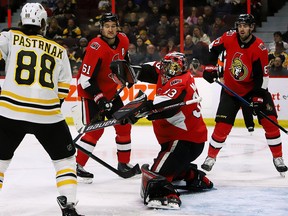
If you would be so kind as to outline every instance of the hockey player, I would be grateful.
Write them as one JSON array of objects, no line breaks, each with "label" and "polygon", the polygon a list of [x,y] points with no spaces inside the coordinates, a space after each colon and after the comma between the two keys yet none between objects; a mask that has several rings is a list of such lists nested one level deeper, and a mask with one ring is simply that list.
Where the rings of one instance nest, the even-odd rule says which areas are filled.
[{"label": "hockey player", "polygon": [[[249,14],[240,14],[236,22],[236,31],[230,31],[225,33],[210,44],[209,60],[212,66],[207,66],[202,76],[210,83],[214,83],[214,79],[218,78],[217,69],[214,65],[216,65],[218,56],[222,51],[226,50],[226,62],[224,66],[224,71],[223,76],[225,85],[247,101],[251,101],[259,122],[265,131],[265,136],[273,158],[274,165],[278,172],[282,173],[287,171],[287,167],[284,163],[282,156],[282,145],[279,128],[273,124],[267,119],[262,117],[258,112],[260,110],[277,123],[277,115],[271,95],[267,88],[269,76],[267,69],[268,63],[268,52],[262,40],[254,36],[252,33],[255,24],[254,17]],[[206,171],[210,171],[215,163],[217,155],[225,143],[225,141],[231,130],[235,120],[236,115],[242,105],[245,106],[234,96],[222,88],[220,100],[215,120],[216,124],[210,142],[208,151],[208,155],[201,167]]]},{"label": "hockey player", "polygon": [[[199,104],[193,104],[149,115],[148,119],[152,121],[155,134],[161,148],[159,153],[150,169],[148,164],[144,164],[141,169],[142,171],[142,188],[141,195],[144,200],[144,204],[153,208],[158,208],[179,209],[181,202],[177,191],[176,181],[183,180],[186,182],[185,189],[190,190],[203,190],[212,188],[213,184],[205,175],[205,173],[197,169],[197,165],[191,163],[202,153],[207,136],[207,129],[202,117]],[[140,72],[138,79],[145,82],[157,84],[156,91],[156,95],[153,102],[147,109],[151,110],[177,103],[197,98],[199,97],[193,76],[188,70],[187,60],[184,54],[177,52],[173,52],[166,55],[162,61],[146,63],[141,66]]]},{"label": "hockey player", "polygon": [[56,171],[56,176],[57,188],[60,194],[57,200],[62,210],[64,216],[79,216],[74,207],[77,202],[76,197],[77,181],[76,170],[75,149],[71,135],[68,127],[61,112],[61,104],[67,95],[72,77],[69,61],[65,48],[54,42],[46,39],[42,36],[45,32],[47,21],[47,13],[40,3],[28,3],[23,6],[21,13],[21,22],[22,26],[18,29],[11,29],[0,34],[0,59],[3,58],[6,63],[6,76],[2,88],[0,99],[0,187],[1,190],[4,179],[4,174],[12,160],[15,151],[20,144],[26,134],[34,134],[49,155]]},{"label": "hockey player", "polygon": [[[103,121],[105,117],[111,118],[113,113],[123,106],[123,103],[119,95],[114,98],[117,91],[117,85],[113,79],[109,66],[112,61],[126,59],[128,62],[128,53],[129,39],[124,33],[118,32],[119,25],[117,16],[111,13],[104,13],[100,20],[100,26],[101,36],[92,39],[87,47],[83,61],[78,73],[77,84],[78,94],[81,98],[81,105],[84,124],[88,124],[91,122]],[[126,171],[132,168],[131,163],[129,165],[131,149],[131,124],[126,124],[124,125],[115,125],[116,136],[115,140],[117,144],[118,168],[121,171]],[[78,149],[76,158],[77,164],[77,174],[80,180],[85,183],[92,183],[93,179],[93,174],[88,172],[83,168],[88,160],[89,157],[84,153]],[[105,129],[100,129],[83,135],[77,144],[89,151],[92,152],[96,144],[101,137]],[[141,172],[139,168],[138,174]]]}]

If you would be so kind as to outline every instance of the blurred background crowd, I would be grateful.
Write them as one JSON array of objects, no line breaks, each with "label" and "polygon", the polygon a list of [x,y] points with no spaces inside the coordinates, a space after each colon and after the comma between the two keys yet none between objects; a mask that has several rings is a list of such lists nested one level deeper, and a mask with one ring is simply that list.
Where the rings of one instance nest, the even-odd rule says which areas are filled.
[{"label": "blurred background crowd", "polygon": [[[118,16],[120,24],[119,30],[124,32],[130,40],[129,51],[132,64],[136,65],[150,61],[159,60],[169,52],[174,51],[179,51],[180,38],[179,25],[179,2],[174,0],[116,0],[116,13]],[[77,73],[82,60],[85,49],[91,39],[99,35],[100,28],[99,21],[102,13],[111,11],[111,7],[110,0],[45,0],[40,2],[46,9],[48,16],[48,25],[46,37],[54,40],[64,46],[68,52],[73,75]],[[247,7],[247,0],[184,0],[184,53],[186,54],[190,67],[191,72],[196,76],[202,76],[202,65],[206,63],[206,55],[208,51],[208,45],[215,39],[228,30],[233,29],[235,20],[240,13],[246,13]],[[281,70],[287,70],[288,62],[287,52],[288,46],[288,32],[274,32],[274,40],[270,44],[266,44],[269,51],[269,56],[271,67],[276,68],[275,65],[279,66]],[[261,13],[262,7],[261,0],[251,0],[251,12],[254,16],[256,21],[256,29],[261,26],[267,15],[272,15],[285,4],[286,0],[268,1],[269,12],[265,16]],[[13,13],[27,1],[21,0],[11,0],[10,6]],[[0,23],[5,22],[7,15],[7,5],[2,3],[0,10]],[[0,63],[0,71],[2,71],[5,64],[2,60]]]}]

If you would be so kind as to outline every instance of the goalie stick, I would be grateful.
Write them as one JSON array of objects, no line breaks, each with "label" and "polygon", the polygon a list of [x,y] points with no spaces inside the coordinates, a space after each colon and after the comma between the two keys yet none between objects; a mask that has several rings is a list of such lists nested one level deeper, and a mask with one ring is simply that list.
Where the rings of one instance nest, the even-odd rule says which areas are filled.
[{"label": "goalie stick", "polygon": [[[174,104],[164,107],[156,109],[151,111],[147,111],[142,113],[137,113],[137,110],[135,116],[135,117],[140,118],[145,117],[148,115],[161,112],[166,110],[171,109],[178,107],[195,103],[200,103],[202,99],[203,98],[199,97],[198,98]],[[89,132],[103,128],[115,125],[120,123],[118,119],[113,118],[108,120],[107,120],[96,123],[90,125],[84,126],[86,127],[81,128],[80,133],[85,133]],[[124,114],[120,113],[123,115],[129,116],[128,115],[133,113],[136,110],[131,110],[131,103],[130,105],[129,103],[118,111],[122,112],[122,111],[127,113]]]}]

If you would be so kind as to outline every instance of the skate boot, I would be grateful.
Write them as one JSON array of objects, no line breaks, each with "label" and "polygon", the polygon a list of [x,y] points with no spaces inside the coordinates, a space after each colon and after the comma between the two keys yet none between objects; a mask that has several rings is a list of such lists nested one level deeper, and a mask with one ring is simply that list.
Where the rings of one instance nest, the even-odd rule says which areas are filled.
[{"label": "skate boot", "polygon": [[287,169],[288,171],[286,164],[285,166],[284,161],[282,157],[276,157],[278,158],[273,158],[273,162],[276,169],[280,174],[281,176],[285,177],[285,172],[287,172]]},{"label": "skate boot", "polygon": [[85,216],[83,215],[78,214],[75,208],[75,204],[73,203],[67,203],[67,199],[66,196],[59,196],[58,198],[57,196],[57,201],[62,211],[62,216]]},{"label": "skate boot", "polygon": [[193,176],[186,179],[185,178],[186,184],[186,186],[187,190],[192,191],[200,191],[209,190],[213,188],[213,183],[206,177],[206,173],[200,170],[191,167],[191,172],[192,172],[190,176]]},{"label": "skate boot", "polygon": [[181,201],[178,195],[174,194],[171,194],[166,196],[160,197],[151,197],[147,203],[146,207],[157,209],[170,209],[175,210],[180,209],[181,203]]},{"label": "skate boot", "polygon": [[[124,172],[126,172],[132,169],[133,167],[134,166],[128,163],[120,163],[119,161],[118,166],[119,167],[117,167],[119,171]],[[141,174],[141,172],[140,168],[136,170],[135,174]]]},{"label": "skate boot", "polygon": [[93,174],[86,171],[81,165],[77,164],[76,169],[77,176],[78,182],[89,184],[91,184],[93,181],[94,174],[93,176]]},{"label": "skate boot", "polygon": [[207,156],[204,162],[201,166],[201,168],[207,171],[211,171],[212,168],[216,161],[216,158],[214,158]]},{"label": "skate boot", "polygon": [[246,128],[249,130],[247,131],[251,133],[254,132],[254,127],[251,126],[251,127]]}]

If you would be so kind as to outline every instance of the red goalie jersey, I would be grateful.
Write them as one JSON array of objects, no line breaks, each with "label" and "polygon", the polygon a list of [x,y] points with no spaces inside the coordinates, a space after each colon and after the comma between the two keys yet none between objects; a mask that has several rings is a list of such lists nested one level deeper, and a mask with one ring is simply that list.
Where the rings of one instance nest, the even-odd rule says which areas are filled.
[{"label": "red goalie jersey", "polygon": [[[200,110],[200,104],[195,103],[187,106],[183,106],[175,110],[168,110],[159,114],[154,114],[147,118],[152,120],[154,131],[158,141],[160,144],[174,140],[184,140],[196,143],[204,143],[207,139],[207,129],[202,117]],[[161,66],[162,62],[152,62],[143,65],[141,73],[138,79],[147,82],[157,84],[156,96],[153,102],[154,106],[164,107],[173,104],[193,99],[199,97],[194,79],[190,72],[183,71],[181,74],[166,79],[168,75],[161,72],[163,70]]]}]

